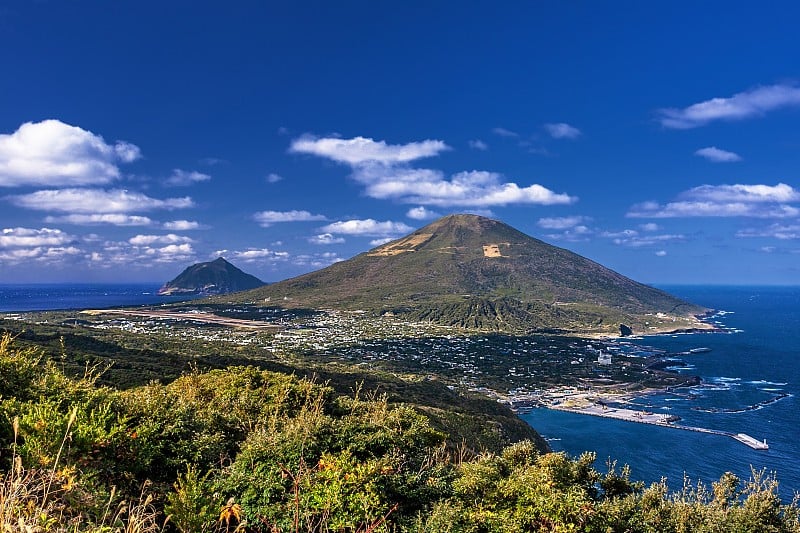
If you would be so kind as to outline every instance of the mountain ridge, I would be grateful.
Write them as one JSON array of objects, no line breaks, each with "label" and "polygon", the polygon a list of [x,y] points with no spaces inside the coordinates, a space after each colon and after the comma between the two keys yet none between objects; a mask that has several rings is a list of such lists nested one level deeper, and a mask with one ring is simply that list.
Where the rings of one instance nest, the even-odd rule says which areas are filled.
[{"label": "mountain ridge", "polygon": [[450,325],[517,333],[544,330],[602,332],[617,331],[621,323],[633,325],[636,332],[643,332],[658,322],[675,323],[673,329],[683,329],[697,324],[692,317],[708,310],[679,299],[665,292],[634,281],[591,260],[531,237],[501,222],[478,215],[448,215],[405,236],[323,269],[237,295],[236,301],[265,300],[288,306],[370,311],[378,315],[388,313]]}]

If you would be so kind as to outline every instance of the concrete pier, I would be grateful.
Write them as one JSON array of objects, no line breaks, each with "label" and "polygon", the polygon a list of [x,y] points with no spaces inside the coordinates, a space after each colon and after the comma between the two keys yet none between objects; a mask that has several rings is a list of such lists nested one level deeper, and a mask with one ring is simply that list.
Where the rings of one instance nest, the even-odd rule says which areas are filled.
[{"label": "concrete pier", "polygon": [[675,423],[680,418],[673,415],[655,414],[650,412],[592,404],[575,405],[568,402],[547,405],[546,408],[574,413],[653,425],[730,437],[756,450],[769,450],[766,441],[760,441],[744,433],[736,433],[693,426],[689,426]]}]

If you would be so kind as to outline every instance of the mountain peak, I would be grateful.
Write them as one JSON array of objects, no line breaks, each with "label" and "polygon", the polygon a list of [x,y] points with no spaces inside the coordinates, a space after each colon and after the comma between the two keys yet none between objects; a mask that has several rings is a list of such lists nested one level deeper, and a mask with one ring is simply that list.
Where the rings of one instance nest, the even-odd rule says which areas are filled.
[{"label": "mountain peak", "polygon": [[209,295],[214,294],[224,294],[253,289],[266,284],[257,278],[240,270],[223,258],[220,257],[212,261],[194,264],[187,268],[178,276],[164,285],[158,292],[162,295],[195,294]]},{"label": "mountain peak", "polygon": [[559,329],[571,331],[618,332],[620,323],[632,324],[636,332],[675,319],[673,328],[687,327],[692,315],[704,312],[703,308],[689,304],[664,292],[633,281],[586,258],[531,237],[502,222],[477,215],[457,214],[443,217],[407,235],[327,268],[245,293],[241,297],[250,300],[269,298],[304,307],[367,310],[380,314],[388,312],[418,320],[512,332]]}]

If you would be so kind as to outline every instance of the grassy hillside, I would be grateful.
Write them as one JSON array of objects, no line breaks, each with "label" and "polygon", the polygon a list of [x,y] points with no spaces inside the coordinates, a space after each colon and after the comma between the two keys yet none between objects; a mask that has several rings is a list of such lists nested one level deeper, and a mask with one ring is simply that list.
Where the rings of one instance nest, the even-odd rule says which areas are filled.
[{"label": "grassy hillside", "polygon": [[758,473],[744,483],[728,473],[710,487],[688,485],[682,492],[670,494],[663,483],[646,487],[631,480],[627,469],[611,465],[604,473],[594,469],[592,453],[573,459],[562,454],[542,453],[528,440],[477,456],[445,447],[447,436],[417,410],[356,389],[347,397],[318,382],[249,367],[189,373],[168,384],[153,383],[124,390],[98,385],[91,372],[79,379],[65,377],[56,362],[46,362],[38,347],[20,347],[6,334],[0,341],[0,528],[5,532],[236,532],[483,532],[598,531],[665,532],[704,531],[800,531],[800,510],[796,504],[783,504],[777,496],[775,479]]}]

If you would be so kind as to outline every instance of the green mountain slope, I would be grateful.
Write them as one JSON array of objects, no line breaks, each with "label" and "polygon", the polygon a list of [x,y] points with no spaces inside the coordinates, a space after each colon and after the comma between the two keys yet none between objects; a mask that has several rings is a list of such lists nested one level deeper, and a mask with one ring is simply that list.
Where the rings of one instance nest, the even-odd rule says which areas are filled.
[{"label": "green mountain slope", "polygon": [[242,271],[221,257],[213,261],[195,264],[185,269],[181,274],[161,287],[158,294],[165,295],[188,294],[224,294],[252,289],[265,285],[264,282],[253,276]]},{"label": "green mountain slope", "polygon": [[692,326],[691,316],[706,311],[654,288],[638,283],[581,256],[530,237],[503,223],[476,215],[451,215],[438,220],[402,238],[321,270],[237,295],[235,301],[268,301],[294,307],[360,309],[378,313],[392,313],[446,324],[512,332],[545,330],[617,332],[621,322],[633,325],[636,332],[650,328],[677,329]]}]

